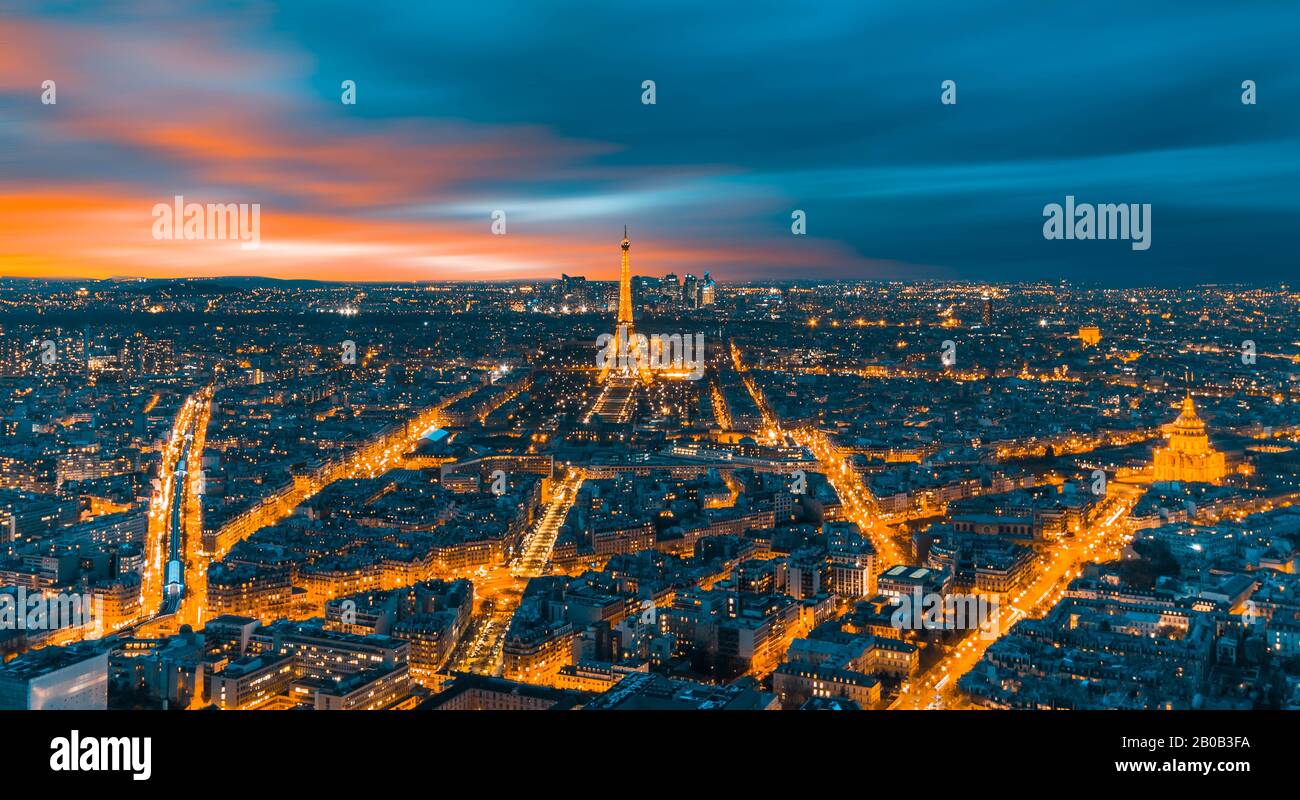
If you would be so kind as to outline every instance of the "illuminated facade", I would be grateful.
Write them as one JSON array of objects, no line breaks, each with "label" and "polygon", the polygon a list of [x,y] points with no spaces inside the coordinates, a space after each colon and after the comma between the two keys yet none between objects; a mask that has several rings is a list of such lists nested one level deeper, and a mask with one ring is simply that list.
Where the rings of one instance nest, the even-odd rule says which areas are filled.
[{"label": "illuminated facade", "polygon": [[96,586],[92,590],[95,607],[99,608],[103,626],[105,631],[117,630],[138,618],[141,610],[141,583],[137,575],[129,574]]},{"label": "illuminated facade", "polygon": [[228,615],[250,616],[268,623],[283,616],[287,612],[293,589],[289,570],[282,568],[257,567],[249,565],[230,566],[223,564],[214,564],[208,574],[207,594],[209,611],[215,616]]},{"label": "illuminated facade", "polygon": [[108,678],[108,652],[89,649],[49,647],[19,657],[0,668],[0,710],[105,710],[107,706]]},{"label": "illuminated facade", "polygon": [[355,673],[340,680],[302,679],[292,682],[289,694],[297,703],[308,705],[316,710],[379,710],[391,708],[409,694],[411,681],[408,665],[402,664],[389,669],[377,669]]},{"label": "illuminated facade", "polygon": [[563,667],[574,663],[575,634],[572,625],[566,622],[557,625],[517,626],[514,621],[505,639],[503,649],[503,676],[510,680],[518,680],[530,683],[550,684],[558,671]]},{"label": "illuminated facade", "polygon": [[1184,399],[1180,415],[1167,429],[1169,440],[1167,446],[1156,450],[1154,456],[1154,481],[1216,482],[1227,473],[1224,454],[1214,450],[1209,443],[1205,423],[1198,415],[1192,398],[1189,393]]},{"label": "illuminated facade", "polygon": [[836,667],[831,664],[816,664],[794,661],[782,665],[773,673],[773,688],[785,708],[797,708],[811,698],[845,698],[854,702],[861,708],[871,708],[877,706],[881,699],[881,683],[875,676]]},{"label": "illuminated facade", "polygon": [[223,710],[243,710],[254,709],[266,704],[278,695],[287,691],[295,678],[293,657],[264,654],[231,662],[222,670],[207,676],[207,696],[210,703]]}]

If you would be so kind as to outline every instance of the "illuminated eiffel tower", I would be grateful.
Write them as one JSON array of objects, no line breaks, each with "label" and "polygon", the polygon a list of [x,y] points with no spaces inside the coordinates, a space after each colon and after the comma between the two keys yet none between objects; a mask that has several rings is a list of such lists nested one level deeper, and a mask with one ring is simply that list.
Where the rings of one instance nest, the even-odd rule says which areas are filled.
[{"label": "illuminated eiffel tower", "polygon": [[629,421],[635,409],[638,384],[648,384],[651,378],[645,343],[634,335],[630,263],[630,241],[625,225],[624,236],[620,244],[621,250],[619,297],[615,331],[602,364],[598,380],[604,386],[589,416],[594,415],[606,421],[623,422]]},{"label": "illuminated eiffel tower", "polygon": [[615,329],[608,345],[609,349],[603,361],[599,379],[602,384],[615,377],[636,379],[647,385],[650,381],[648,342],[642,337],[638,337],[634,331],[630,263],[630,241],[625,225],[624,236],[620,244],[621,256],[619,298]]},{"label": "illuminated eiffel tower", "polygon": [[617,316],[617,326],[621,328],[625,324],[630,334],[633,322],[630,264],[630,242],[625,224],[623,239],[620,244],[621,253],[619,301]]}]

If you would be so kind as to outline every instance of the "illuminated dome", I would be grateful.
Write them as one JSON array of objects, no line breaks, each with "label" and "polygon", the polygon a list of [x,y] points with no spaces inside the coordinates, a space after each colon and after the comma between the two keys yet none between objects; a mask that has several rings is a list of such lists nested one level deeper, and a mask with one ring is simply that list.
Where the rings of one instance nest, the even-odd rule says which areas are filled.
[{"label": "illuminated dome", "polygon": [[1154,456],[1154,481],[1166,481],[1213,482],[1222,478],[1227,472],[1224,454],[1215,451],[1209,442],[1205,422],[1199,416],[1190,393],[1183,400],[1181,412],[1175,421],[1166,427],[1169,439],[1167,446],[1156,450]]}]

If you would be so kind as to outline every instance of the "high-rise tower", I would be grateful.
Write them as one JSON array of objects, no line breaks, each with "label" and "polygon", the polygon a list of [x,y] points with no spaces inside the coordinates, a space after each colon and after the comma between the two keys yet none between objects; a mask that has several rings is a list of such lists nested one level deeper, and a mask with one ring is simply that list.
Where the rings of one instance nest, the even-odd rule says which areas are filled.
[{"label": "high-rise tower", "polygon": [[619,299],[617,318],[617,323],[619,327],[626,325],[629,337],[633,320],[630,266],[630,241],[625,225],[624,236],[621,242],[621,257]]},{"label": "high-rise tower", "polygon": [[624,236],[621,242],[621,259],[618,309],[613,339],[600,375],[602,382],[611,375],[634,376],[647,383],[650,379],[647,343],[646,339],[635,334],[633,324],[632,293],[630,267],[630,241],[625,225]]},{"label": "high-rise tower", "polygon": [[624,236],[621,242],[621,258],[618,308],[614,332],[602,347],[600,371],[597,380],[604,386],[587,418],[598,415],[603,421],[621,423],[631,421],[636,408],[639,383],[648,383],[650,379],[647,349],[644,338],[633,334],[633,320],[630,263],[630,241],[625,225]]}]

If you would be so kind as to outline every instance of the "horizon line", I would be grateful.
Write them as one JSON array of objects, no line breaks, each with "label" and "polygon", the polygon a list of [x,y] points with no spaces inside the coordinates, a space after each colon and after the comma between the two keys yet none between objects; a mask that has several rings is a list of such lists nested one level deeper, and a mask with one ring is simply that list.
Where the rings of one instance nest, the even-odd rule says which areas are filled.
[{"label": "horizon line", "polygon": [[[1290,289],[1290,281],[1280,280],[1258,282],[1249,280],[1119,285],[1068,278],[1012,280],[985,280],[969,278],[890,278],[806,277],[796,278],[727,280],[711,276],[716,284],[722,286],[768,286],[782,284],[831,284],[993,286],[1018,287],[1070,285],[1098,289],[1130,290],[1205,287],[1241,287]],[[331,286],[502,285],[525,285],[548,282],[558,282],[566,278],[581,278],[593,283],[620,283],[618,278],[588,278],[582,275],[562,275],[558,277],[394,280],[352,280],[348,281],[313,278],[285,278],[255,275],[192,276],[134,276],[126,275],[105,277],[0,275],[0,282],[11,281],[50,283],[146,283],[248,281],[262,281],[282,284],[307,283]],[[673,273],[658,275],[633,273],[632,278],[661,278]]]}]

